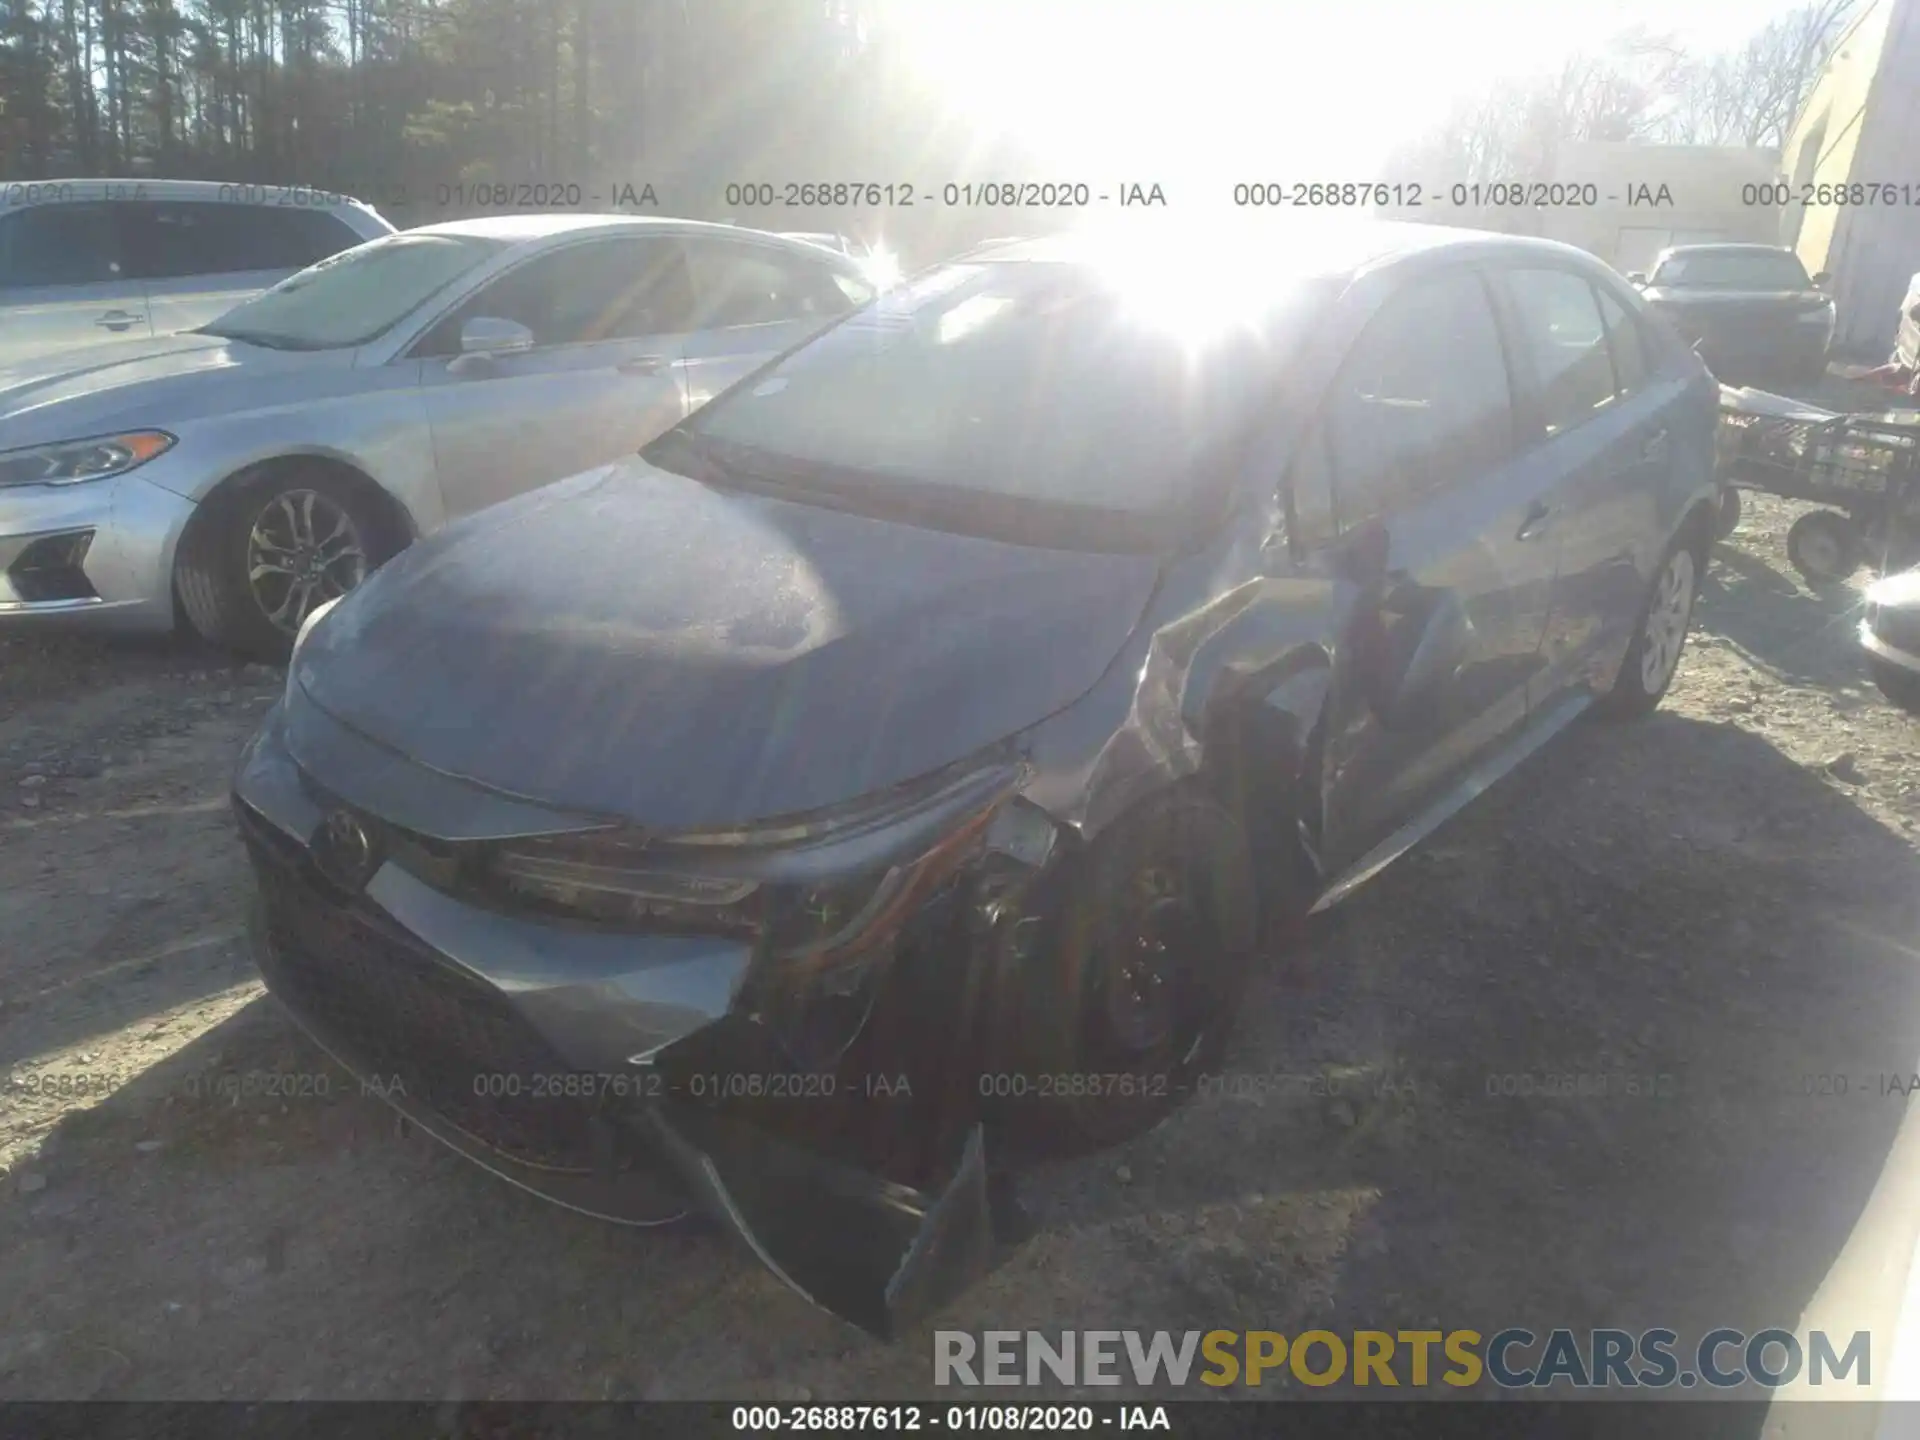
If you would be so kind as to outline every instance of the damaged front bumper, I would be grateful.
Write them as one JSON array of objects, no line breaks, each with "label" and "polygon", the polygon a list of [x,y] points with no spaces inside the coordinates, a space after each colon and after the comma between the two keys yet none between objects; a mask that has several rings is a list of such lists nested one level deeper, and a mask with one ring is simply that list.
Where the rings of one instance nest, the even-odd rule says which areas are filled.
[{"label": "damaged front bumper", "polygon": [[[278,710],[244,751],[234,784],[235,811],[259,885],[250,928],[254,958],[269,988],[320,1047],[421,1129],[505,1180],[581,1213],[629,1225],[667,1224],[697,1206],[800,1294],[870,1332],[888,1337],[944,1303],[991,1268],[998,1252],[983,1133],[963,1057],[927,1043],[928,1018],[952,1037],[972,1029],[953,1011],[966,995],[887,985],[865,999],[854,1042],[823,1069],[796,1066],[774,1025],[741,1001],[753,957],[746,940],[632,934],[503,913],[435,888],[389,857],[343,883],[328,825],[356,817],[375,826],[371,808],[342,801],[335,779],[380,775],[379,757],[345,754],[363,741],[340,729],[322,737],[330,759],[369,763],[328,769],[325,792],[295,763]],[[457,782],[415,771],[404,788],[380,792],[417,815],[435,802],[420,787],[458,786],[465,830],[484,829],[489,800]],[[954,968],[896,962],[888,970],[953,978]],[[926,924],[942,925],[937,901]]]}]

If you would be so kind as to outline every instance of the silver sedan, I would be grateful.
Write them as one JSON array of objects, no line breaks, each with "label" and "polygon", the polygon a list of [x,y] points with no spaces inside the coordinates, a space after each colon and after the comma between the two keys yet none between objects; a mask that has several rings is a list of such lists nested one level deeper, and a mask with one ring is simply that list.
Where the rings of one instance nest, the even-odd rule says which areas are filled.
[{"label": "silver sedan", "polygon": [[51,356],[0,372],[0,626],[52,620],[158,632],[184,619],[211,642],[268,658],[284,654],[306,617],[416,538],[489,504],[629,454],[772,356],[871,298],[874,287],[857,261],[759,232],[686,221],[541,215],[454,222],[383,237],[315,265],[195,331]]}]

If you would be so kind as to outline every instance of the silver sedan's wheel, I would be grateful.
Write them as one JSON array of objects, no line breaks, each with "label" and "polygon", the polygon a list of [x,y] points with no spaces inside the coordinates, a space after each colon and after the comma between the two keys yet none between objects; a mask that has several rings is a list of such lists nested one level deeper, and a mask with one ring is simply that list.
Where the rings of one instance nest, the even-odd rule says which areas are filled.
[{"label": "silver sedan's wheel", "polygon": [[1664,693],[1676,669],[1690,623],[1695,591],[1695,562],[1691,551],[1680,547],[1671,554],[1657,582],[1642,634],[1640,669],[1641,687],[1649,694]]},{"label": "silver sedan's wheel", "polygon": [[264,617],[277,629],[292,636],[315,608],[350,591],[363,581],[369,568],[366,541],[347,508],[331,497],[311,489],[289,489],[273,495],[255,517],[249,535],[246,560],[249,591]]},{"label": "silver sedan's wheel", "polygon": [[1632,642],[1612,690],[1602,698],[1601,710],[1619,718],[1631,718],[1653,711],[1672,682],[1689,631],[1697,590],[1699,567],[1697,552],[1682,542],[1668,552],[1653,580]]},{"label": "silver sedan's wheel", "polygon": [[259,660],[285,661],[301,625],[319,606],[354,589],[405,543],[405,534],[376,489],[315,464],[286,464],[233,480],[207,497],[182,538],[175,561],[175,591],[189,624],[207,641]]}]

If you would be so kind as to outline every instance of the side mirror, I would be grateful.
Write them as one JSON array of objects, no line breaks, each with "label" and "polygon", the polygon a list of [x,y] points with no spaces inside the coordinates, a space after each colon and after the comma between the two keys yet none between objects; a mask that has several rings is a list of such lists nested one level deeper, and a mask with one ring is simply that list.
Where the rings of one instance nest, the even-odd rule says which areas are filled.
[{"label": "side mirror", "polygon": [[1636,271],[1628,274],[1627,278],[1630,284],[1637,288],[1644,287],[1647,282],[1647,276],[1645,272]]},{"label": "side mirror", "polygon": [[1811,278],[1811,282],[1814,287],[1820,289],[1826,288],[1831,278],[1830,272],[1822,271],[1814,274]]},{"label": "side mirror", "polygon": [[534,336],[529,328],[517,322],[495,317],[478,316],[467,319],[462,326],[460,336],[461,351],[465,355],[499,356],[523,352],[533,348]]}]

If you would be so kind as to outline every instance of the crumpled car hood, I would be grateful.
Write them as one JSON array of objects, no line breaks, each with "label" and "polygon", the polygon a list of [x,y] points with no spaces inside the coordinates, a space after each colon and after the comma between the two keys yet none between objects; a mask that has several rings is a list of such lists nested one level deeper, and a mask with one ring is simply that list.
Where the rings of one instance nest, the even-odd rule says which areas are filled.
[{"label": "crumpled car hood", "polygon": [[1152,557],[1036,549],[711,488],[632,458],[522,496],[451,526],[388,564],[314,628],[294,667],[301,692],[335,719],[427,766],[504,792],[665,832],[721,827],[830,807],[929,773],[1028,727],[1091,689],[1137,623],[1158,578]]},{"label": "crumpled car hood", "polygon": [[317,376],[330,371],[351,378],[354,351],[276,351],[197,333],[183,332],[161,337],[118,342],[51,354],[0,370],[0,424],[4,424],[4,449],[49,443],[142,426],[174,428],[207,415],[312,397]]}]

